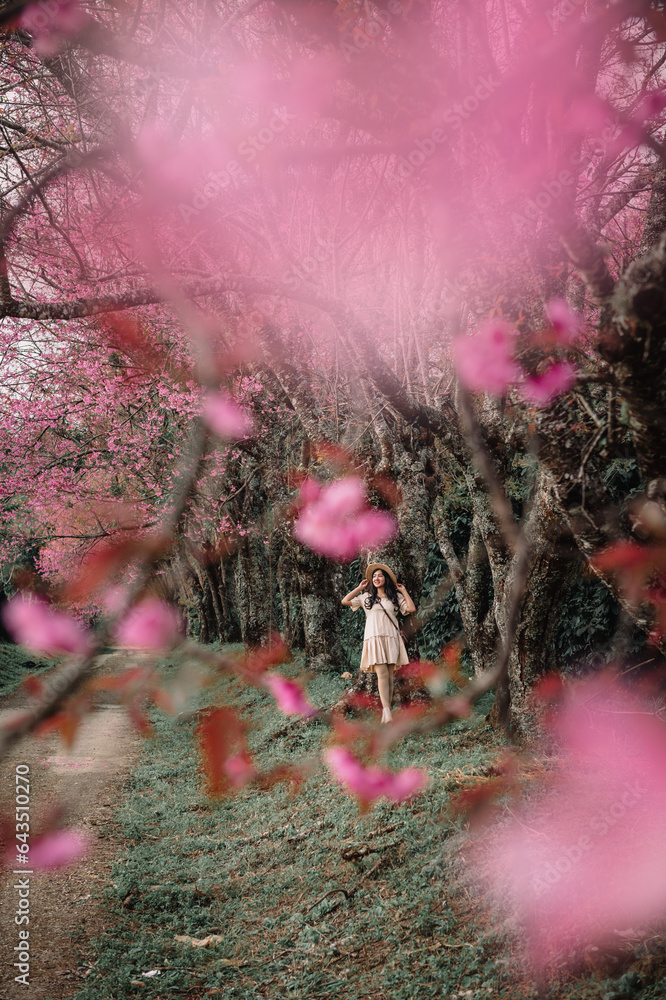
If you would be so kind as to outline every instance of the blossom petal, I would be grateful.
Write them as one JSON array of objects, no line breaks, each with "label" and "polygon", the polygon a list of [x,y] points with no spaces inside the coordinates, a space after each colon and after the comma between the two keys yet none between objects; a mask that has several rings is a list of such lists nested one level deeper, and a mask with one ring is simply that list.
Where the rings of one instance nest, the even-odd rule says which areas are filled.
[{"label": "blossom petal", "polygon": [[567,391],[575,381],[576,377],[575,369],[568,362],[555,362],[542,374],[535,376],[527,376],[522,387],[522,394],[527,401],[532,403],[538,407],[544,407],[549,404],[558,396]]},{"label": "blossom petal", "polygon": [[317,711],[307,701],[301,688],[296,682],[288,680],[280,675],[274,673],[265,675],[263,682],[271,692],[282,712],[288,715],[303,715],[311,718]]},{"label": "blossom petal", "polygon": [[481,327],[477,333],[471,336],[457,337],[453,343],[453,354],[460,381],[469,389],[489,392],[494,395],[503,395],[518,376],[519,370],[514,358],[516,332],[501,320],[492,320]]},{"label": "blossom petal", "polygon": [[22,595],[15,595],[7,604],[3,611],[3,621],[16,641],[30,649],[47,654],[68,653],[78,654],[87,652],[91,647],[90,637],[72,617],[51,608],[41,597],[31,600]]},{"label": "blossom petal", "polygon": [[84,856],[89,846],[89,838],[81,832],[73,830],[57,830],[48,833],[36,840],[30,840],[29,861],[32,868],[45,870],[58,868],[72,863]]},{"label": "blossom petal", "polygon": [[224,392],[208,395],[204,405],[204,420],[212,431],[223,439],[228,441],[244,439],[254,430],[254,424],[251,416]]},{"label": "blossom petal", "polygon": [[429,780],[425,772],[416,768],[407,768],[395,773],[376,766],[364,767],[346,748],[334,747],[326,751],[324,755],[327,765],[338,782],[346,786],[365,805],[380,797],[385,797],[392,801],[402,801],[419,793],[425,788]]},{"label": "blossom petal", "polygon": [[571,345],[577,340],[583,325],[582,317],[573,311],[565,299],[560,297],[550,299],[545,308],[545,314],[557,336],[558,341],[564,345]]},{"label": "blossom petal", "polygon": [[175,609],[156,598],[148,597],[143,600],[132,609],[116,631],[119,643],[124,646],[154,649],[163,649],[173,645],[178,636],[179,618]]}]

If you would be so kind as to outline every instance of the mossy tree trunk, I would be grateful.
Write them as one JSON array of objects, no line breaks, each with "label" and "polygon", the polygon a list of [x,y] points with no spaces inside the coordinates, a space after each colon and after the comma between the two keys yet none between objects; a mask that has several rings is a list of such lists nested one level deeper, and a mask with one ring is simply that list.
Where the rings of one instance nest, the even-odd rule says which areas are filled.
[{"label": "mossy tree trunk", "polygon": [[295,549],[294,560],[298,576],[301,602],[305,652],[310,670],[340,669],[343,661],[343,654],[340,642],[342,585],[340,569],[329,561],[317,556],[301,545]]}]

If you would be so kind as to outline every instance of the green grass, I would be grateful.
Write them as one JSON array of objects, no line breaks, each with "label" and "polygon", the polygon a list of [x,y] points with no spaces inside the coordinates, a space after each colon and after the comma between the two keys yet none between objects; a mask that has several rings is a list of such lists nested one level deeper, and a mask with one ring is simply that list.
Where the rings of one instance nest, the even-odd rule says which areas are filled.
[{"label": "green grass", "polygon": [[5,696],[15,690],[29,674],[39,673],[52,668],[54,663],[34,653],[30,653],[21,647],[9,644],[0,644],[0,696]]},{"label": "green grass", "polygon": [[[295,795],[283,784],[263,791],[248,787],[233,797],[211,804],[204,794],[192,724],[178,726],[160,710],[152,713],[157,737],[147,741],[112,829],[125,845],[105,897],[107,931],[94,944],[94,968],[75,1000],[122,1000],[127,997],[216,996],[233,1000],[333,997],[380,1000],[537,996],[529,980],[518,982],[503,957],[511,945],[474,923],[474,906],[448,877],[451,843],[460,839],[459,821],[452,820],[447,810],[451,788],[460,782],[460,769],[481,768],[497,756],[501,742],[483,723],[490,696],[470,719],[458,721],[442,732],[408,737],[386,757],[392,768],[416,765],[426,768],[432,779],[427,792],[403,805],[380,804],[366,817],[320,766]],[[317,722],[276,737],[285,721],[268,695],[226,679],[202,695],[200,705],[223,701],[238,708],[254,725],[249,737],[263,768],[317,753],[329,730]],[[314,705],[329,705],[343,692],[343,680],[325,674],[310,680],[307,692]],[[615,997],[611,984],[589,979],[547,993],[552,997]],[[175,942],[176,934],[200,938],[219,933],[223,941],[206,949]],[[344,861],[340,849],[367,844],[386,849],[356,860]],[[162,974],[147,979],[142,974],[156,968]],[[282,672],[296,673],[297,663]]]}]

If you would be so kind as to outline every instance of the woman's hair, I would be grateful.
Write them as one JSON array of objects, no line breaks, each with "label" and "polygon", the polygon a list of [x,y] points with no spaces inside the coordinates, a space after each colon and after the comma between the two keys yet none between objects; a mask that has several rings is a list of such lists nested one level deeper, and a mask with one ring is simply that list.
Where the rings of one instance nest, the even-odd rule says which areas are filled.
[{"label": "woman's hair", "polygon": [[[397,610],[399,610],[398,593],[396,587],[388,573],[384,573],[385,578],[384,587],[386,597],[391,600]],[[369,611],[375,603],[379,600],[377,589],[371,579],[370,580],[368,593],[363,601],[365,606]]]}]

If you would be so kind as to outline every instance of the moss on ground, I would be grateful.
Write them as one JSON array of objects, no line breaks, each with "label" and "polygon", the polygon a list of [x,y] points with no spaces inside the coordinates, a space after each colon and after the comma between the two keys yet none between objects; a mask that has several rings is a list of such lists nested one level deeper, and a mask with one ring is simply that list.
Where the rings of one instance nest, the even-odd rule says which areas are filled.
[{"label": "moss on ground", "polygon": [[29,674],[42,672],[53,667],[54,663],[34,653],[30,653],[22,647],[9,644],[0,644],[0,696],[5,696],[15,690],[25,679]]}]

